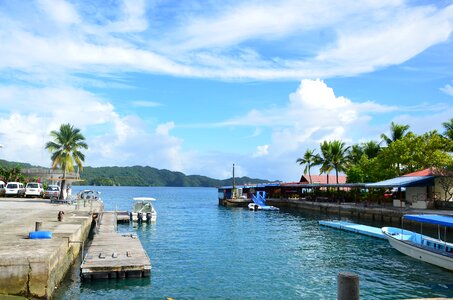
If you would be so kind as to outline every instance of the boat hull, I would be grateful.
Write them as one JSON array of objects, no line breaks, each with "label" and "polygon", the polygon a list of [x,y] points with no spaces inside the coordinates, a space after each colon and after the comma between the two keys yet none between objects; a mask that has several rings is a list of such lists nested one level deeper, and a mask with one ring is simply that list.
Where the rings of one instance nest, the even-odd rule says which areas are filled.
[{"label": "boat hull", "polygon": [[415,245],[405,239],[401,240],[385,231],[383,227],[383,233],[386,235],[391,246],[400,252],[411,257],[434,265],[453,271],[453,257],[446,254],[443,254],[431,251],[420,246]]},{"label": "boat hull", "polygon": [[219,199],[219,205],[231,207],[247,207],[248,204],[252,202],[251,201],[250,199]]}]

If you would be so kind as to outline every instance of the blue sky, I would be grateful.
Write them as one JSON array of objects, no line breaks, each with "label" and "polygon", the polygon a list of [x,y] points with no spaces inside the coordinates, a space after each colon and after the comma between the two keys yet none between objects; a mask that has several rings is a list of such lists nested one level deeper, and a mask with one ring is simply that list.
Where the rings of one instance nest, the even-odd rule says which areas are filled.
[{"label": "blue sky", "polygon": [[26,1],[0,0],[0,132],[0,158],[50,166],[49,154],[43,149],[51,131],[68,122],[81,129],[90,147],[86,154],[86,166],[119,166],[144,165],[219,178],[230,177],[233,162],[238,175],[275,180],[297,181],[303,169],[294,162],[309,148],[316,148],[323,139],[341,139],[350,144],[379,138],[380,133],[387,133],[391,121],[410,125],[415,133],[442,128],[441,123],[453,117],[453,1],[354,0],[336,1],[164,1],[80,1],[48,0]]}]

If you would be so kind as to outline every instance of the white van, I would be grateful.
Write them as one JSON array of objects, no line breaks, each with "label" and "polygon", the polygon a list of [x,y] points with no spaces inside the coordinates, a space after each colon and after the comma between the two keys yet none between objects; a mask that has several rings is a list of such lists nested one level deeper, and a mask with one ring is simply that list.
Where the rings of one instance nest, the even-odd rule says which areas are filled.
[{"label": "white van", "polygon": [[19,182],[8,182],[5,189],[5,196],[10,196],[23,197],[25,194],[25,188],[23,184]]},{"label": "white van", "polygon": [[25,197],[31,197],[35,196],[39,197],[43,197],[44,193],[43,183],[31,182],[26,184]]},{"label": "white van", "polygon": [[0,197],[4,197],[5,195],[5,184],[4,182],[0,180]]}]

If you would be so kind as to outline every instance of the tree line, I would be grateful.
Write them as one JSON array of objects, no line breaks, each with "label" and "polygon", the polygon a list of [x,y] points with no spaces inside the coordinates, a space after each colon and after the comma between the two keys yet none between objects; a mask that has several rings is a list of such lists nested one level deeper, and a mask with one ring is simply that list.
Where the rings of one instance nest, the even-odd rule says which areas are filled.
[{"label": "tree line", "polygon": [[442,123],[444,130],[443,134],[435,130],[418,135],[410,131],[410,126],[392,122],[390,126],[390,136],[381,133],[381,141],[372,140],[347,146],[342,140],[324,141],[320,144],[320,150],[319,154],[315,149],[307,149],[302,157],[295,161],[304,167],[304,173],[309,175],[309,179],[311,184],[311,167],[319,166],[320,174],[329,174],[334,171],[337,184],[339,173],[346,173],[348,183],[376,182],[427,168],[433,168],[440,171],[449,172],[453,171],[453,161],[451,153],[453,152],[453,118],[448,121]]}]

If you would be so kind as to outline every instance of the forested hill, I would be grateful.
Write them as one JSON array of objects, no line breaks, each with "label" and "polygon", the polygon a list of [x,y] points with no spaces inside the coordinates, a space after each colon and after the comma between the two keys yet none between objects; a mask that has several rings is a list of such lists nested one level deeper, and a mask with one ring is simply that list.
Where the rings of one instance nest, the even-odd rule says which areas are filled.
[{"label": "forested hill", "polygon": [[[180,172],[175,172],[163,169],[161,170],[147,166],[134,166],[132,167],[85,167],[81,175],[81,179],[84,179],[83,185],[100,185],[109,186],[113,185],[124,186],[152,186],[205,187],[212,187],[228,185],[232,184],[232,178],[221,180],[215,179],[199,175],[186,175]],[[256,179],[252,179],[248,177],[236,178],[236,184],[253,183],[268,183],[268,180]]]},{"label": "forested hill", "polygon": [[[81,185],[114,186],[153,186],[210,187],[232,185],[232,178],[221,180],[215,179],[199,175],[186,175],[180,172],[175,172],[163,169],[162,170],[147,166],[135,166],[131,167],[85,167],[79,176],[85,181],[80,182]],[[37,168],[43,168],[45,167],[36,166],[26,163],[8,161],[0,159],[0,167],[5,168],[12,168],[16,167],[20,169]],[[268,183],[271,181],[260,179],[254,179],[247,177],[241,177],[235,179],[237,185],[252,183]]]}]

